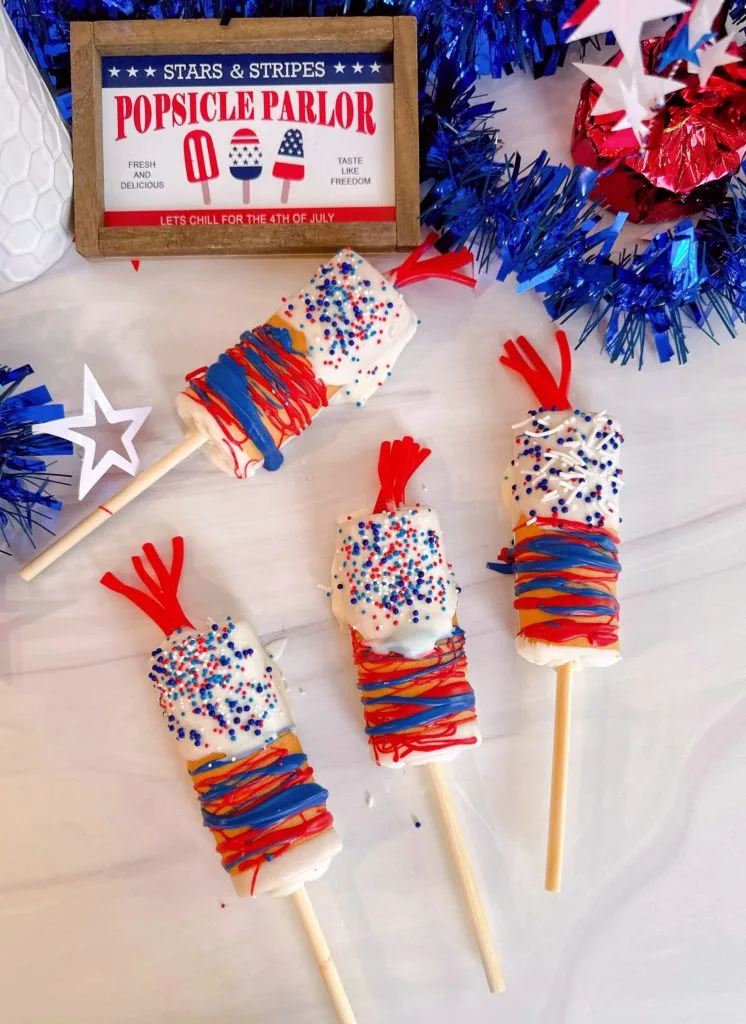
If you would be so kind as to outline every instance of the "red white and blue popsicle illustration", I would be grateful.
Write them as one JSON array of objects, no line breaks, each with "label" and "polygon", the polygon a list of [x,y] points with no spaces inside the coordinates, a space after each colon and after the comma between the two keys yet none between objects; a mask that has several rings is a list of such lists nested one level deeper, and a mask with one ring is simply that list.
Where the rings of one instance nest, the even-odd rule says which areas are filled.
[{"label": "red white and blue popsicle illustration", "polygon": [[305,174],[303,137],[300,129],[290,129],[285,132],[278,151],[277,159],[274,164],[272,172],[273,176],[283,180],[281,195],[281,201],[284,205],[289,201],[290,183],[294,181],[303,181]]},{"label": "red white and blue popsicle illustration", "polygon": [[186,176],[189,183],[200,183],[202,187],[203,202],[206,206],[211,204],[209,181],[215,179],[219,176],[219,170],[215,148],[213,140],[209,133],[200,129],[191,130],[184,138],[183,148]]},{"label": "red white and blue popsicle illustration", "polygon": [[242,197],[244,205],[249,205],[251,201],[251,181],[258,179],[263,171],[263,158],[258,136],[252,129],[243,128],[236,131],[231,138],[229,154],[229,163],[231,175],[242,182]]}]

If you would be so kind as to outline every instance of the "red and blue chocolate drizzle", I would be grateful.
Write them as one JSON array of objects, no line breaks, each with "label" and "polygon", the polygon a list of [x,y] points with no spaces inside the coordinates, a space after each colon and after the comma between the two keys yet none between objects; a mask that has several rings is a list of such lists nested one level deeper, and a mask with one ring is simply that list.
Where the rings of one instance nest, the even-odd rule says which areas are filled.
[{"label": "red and blue chocolate drizzle", "polygon": [[459,726],[476,718],[474,693],[468,681],[464,631],[456,626],[451,635],[439,643],[431,653],[413,660],[395,653],[377,654],[352,630],[353,656],[358,672],[358,687],[361,697],[367,734],[375,755],[391,755],[396,762],[414,751],[435,751],[447,746],[477,743],[476,736],[457,737]]},{"label": "red and blue chocolate drizzle", "polygon": [[327,405],[326,385],[315,376],[311,363],[304,353],[294,347],[290,331],[284,328],[266,324],[241,335],[240,343],[219,356],[217,362],[194,371],[187,378],[192,397],[205,407],[228,434],[231,427],[238,426],[261,453],[266,470],[276,470],[283,464],[283,457],[269,427],[273,427],[282,439],[300,434],[310,423],[314,412]]},{"label": "red and blue chocolate drizzle", "polygon": [[619,642],[619,604],[614,593],[621,567],[618,558],[618,537],[603,528],[570,521],[540,517],[529,527],[518,527],[517,542],[511,550],[502,554],[503,563],[488,563],[489,568],[503,574],[515,574],[515,594],[514,607],[518,610],[537,610],[548,617],[544,620],[524,624],[518,634],[532,640],[558,644],[582,640],[595,647],[614,645]]},{"label": "red and blue chocolate drizzle", "polygon": [[333,823],[332,815],[326,810],[327,790],[313,781],[313,774],[303,751],[291,752],[281,738],[275,744],[237,759],[212,758],[190,769],[193,785],[199,797],[204,824],[211,830],[225,870],[229,872],[255,871],[251,892],[262,864],[280,856],[293,846],[330,828]]}]

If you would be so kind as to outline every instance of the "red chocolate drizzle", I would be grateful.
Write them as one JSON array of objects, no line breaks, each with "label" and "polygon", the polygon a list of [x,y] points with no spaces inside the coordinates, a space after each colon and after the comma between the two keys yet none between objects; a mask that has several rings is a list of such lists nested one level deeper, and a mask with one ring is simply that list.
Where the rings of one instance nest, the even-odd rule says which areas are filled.
[{"label": "red chocolate drizzle", "polygon": [[350,630],[367,732],[377,763],[381,761],[381,755],[391,755],[396,762],[415,752],[432,752],[455,746],[476,744],[476,736],[457,736],[459,727],[476,719],[473,690],[468,682],[464,632],[456,627],[451,635],[439,643],[433,651],[423,657],[410,659],[394,653],[379,654],[371,650],[355,630]]}]

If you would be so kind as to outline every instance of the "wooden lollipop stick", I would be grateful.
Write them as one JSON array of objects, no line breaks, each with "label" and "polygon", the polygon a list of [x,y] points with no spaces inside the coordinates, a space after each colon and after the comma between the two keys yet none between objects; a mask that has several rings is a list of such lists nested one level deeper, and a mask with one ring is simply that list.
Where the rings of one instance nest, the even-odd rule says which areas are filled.
[{"label": "wooden lollipop stick", "polygon": [[323,981],[326,987],[340,1024],[356,1024],[356,1019],[317,917],[304,886],[290,894],[313,952]]},{"label": "wooden lollipop stick", "polygon": [[40,554],[26,564],[20,571],[21,577],[28,581],[33,579],[128,504],[135,498],[204,444],[208,439],[206,435],[195,432],[189,434],[175,447],[154,464],[136,477],[105,504],[97,508],[65,534],[61,536]]},{"label": "wooden lollipop stick", "polygon": [[563,861],[570,731],[571,707],[571,691],[573,662],[568,662],[556,668],[556,690],[553,753],[550,806],[545,887],[547,891],[556,892],[560,890]]},{"label": "wooden lollipop stick", "polygon": [[489,988],[492,993],[503,992],[505,987],[498,956],[493,941],[484,907],[458,821],[449,786],[439,763],[431,762],[425,766],[430,778],[439,811],[441,816],[454,866],[459,880],[474,936],[476,940]]}]

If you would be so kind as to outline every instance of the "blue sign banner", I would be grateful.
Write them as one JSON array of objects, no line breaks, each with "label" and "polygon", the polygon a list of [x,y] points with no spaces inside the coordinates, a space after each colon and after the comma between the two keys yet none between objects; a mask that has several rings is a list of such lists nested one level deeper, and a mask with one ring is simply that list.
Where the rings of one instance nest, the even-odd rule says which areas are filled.
[{"label": "blue sign banner", "polygon": [[269,87],[287,85],[316,87],[328,85],[361,85],[393,82],[393,66],[391,53],[360,52],[333,54],[270,54],[192,55],[106,56],[102,58],[102,84],[103,88],[132,89],[175,87]]}]

